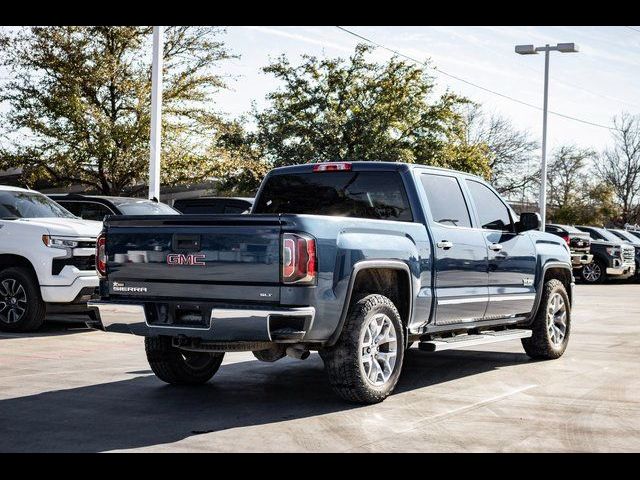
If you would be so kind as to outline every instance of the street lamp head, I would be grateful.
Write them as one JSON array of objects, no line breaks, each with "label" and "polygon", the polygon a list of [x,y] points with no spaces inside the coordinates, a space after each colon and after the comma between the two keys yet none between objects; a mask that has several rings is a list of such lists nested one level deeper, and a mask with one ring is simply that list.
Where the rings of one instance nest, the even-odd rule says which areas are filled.
[{"label": "street lamp head", "polygon": [[562,53],[570,53],[579,52],[579,46],[574,43],[558,43],[557,46],[557,50],[561,52]]},{"label": "street lamp head", "polygon": [[527,55],[536,54],[538,53],[535,48],[534,45],[517,45],[515,48],[515,52],[522,55]]}]

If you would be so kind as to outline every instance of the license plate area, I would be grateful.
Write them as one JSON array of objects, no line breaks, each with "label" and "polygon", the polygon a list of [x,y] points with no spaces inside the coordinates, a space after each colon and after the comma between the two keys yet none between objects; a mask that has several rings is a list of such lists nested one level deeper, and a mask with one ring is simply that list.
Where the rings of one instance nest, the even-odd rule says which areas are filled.
[{"label": "license plate area", "polygon": [[211,311],[211,307],[204,307],[199,304],[182,302],[178,303],[165,302],[167,303],[149,303],[145,305],[145,310],[147,321],[150,326],[176,327],[187,328],[198,328],[207,329],[210,327]]}]

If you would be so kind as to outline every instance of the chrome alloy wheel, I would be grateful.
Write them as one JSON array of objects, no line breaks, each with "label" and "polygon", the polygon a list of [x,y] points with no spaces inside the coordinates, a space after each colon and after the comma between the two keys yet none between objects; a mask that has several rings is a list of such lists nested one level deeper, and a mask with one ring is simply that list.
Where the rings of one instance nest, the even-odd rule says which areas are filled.
[{"label": "chrome alloy wheel", "polygon": [[565,301],[561,294],[557,293],[554,293],[549,300],[547,306],[547,328],[550,340],[553,344],[557,346],[561,345],[566,335],[567,325],[567,310]]},{"label": "chrome alloy wheel", "polygon": [[376,314],[370,318],[364,327],[361,335],[360,354],[360,360],[361,366],[368,381],[375,386],[382,386],[388,381],[392,374],[396,363],[397,353],[397,342],[396,331],[390,318],[384,314]]},{"label": "chrome alloy wheel", "polygon": [[25,290],[21,283],[12,278],[7,278],[0,283],[0,322],[11,324],[18,322],[23,316],[26,311],[27,305],[27,298]]},{"label": "chrome alloy wheel", "polygon": [[582,275],[585,280],[589,282],[594,282],[598,281],[602,274],[601,266],[596,262],[591,262],[591,263],[584,265],[582,271]]}]

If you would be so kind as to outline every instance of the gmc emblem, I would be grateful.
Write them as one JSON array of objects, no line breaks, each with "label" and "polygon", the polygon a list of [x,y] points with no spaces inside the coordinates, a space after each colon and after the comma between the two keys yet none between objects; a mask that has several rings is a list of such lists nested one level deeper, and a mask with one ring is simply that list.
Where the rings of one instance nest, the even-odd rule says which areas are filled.
[{"label": "gmc emblem", "polygon": [[183,265],[204,266],[206,265],[203,260],[207,257],[203,254],[168,254],[166,258],[167,265]]}]

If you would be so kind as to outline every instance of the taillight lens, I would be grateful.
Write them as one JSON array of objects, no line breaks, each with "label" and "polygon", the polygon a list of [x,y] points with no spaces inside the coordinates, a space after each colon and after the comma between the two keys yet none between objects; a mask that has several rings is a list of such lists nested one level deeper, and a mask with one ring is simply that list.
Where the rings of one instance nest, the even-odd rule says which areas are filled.
[{"label": "taillight lens", "polygon": [[102,233],[98,238],[96,244],[96,254],[95,259],[96,265],[96,269],[99,275],[103,277],[106,276],[106,264],[107,260],[106,253],[106,237]]},{"label": "taillight lens", "polygon": [[304,234],[285,233],[282,238],[282,279],[283,283],[309,284],[315,284],[317,276],[317,265],[316,240],[311,236]]},{"label": "taillight lens", "polygon": [[562,237],[568,245],[569,243],[570,245],[570,237],[567,235],[563,235]]},{"label": "taillight lens", "polygon": [[320,172],[341,171],[350,171],[352,168],[352,164],[348,162],[329,162],[325,163],[317,164],[313,166],[313,172]]}]

